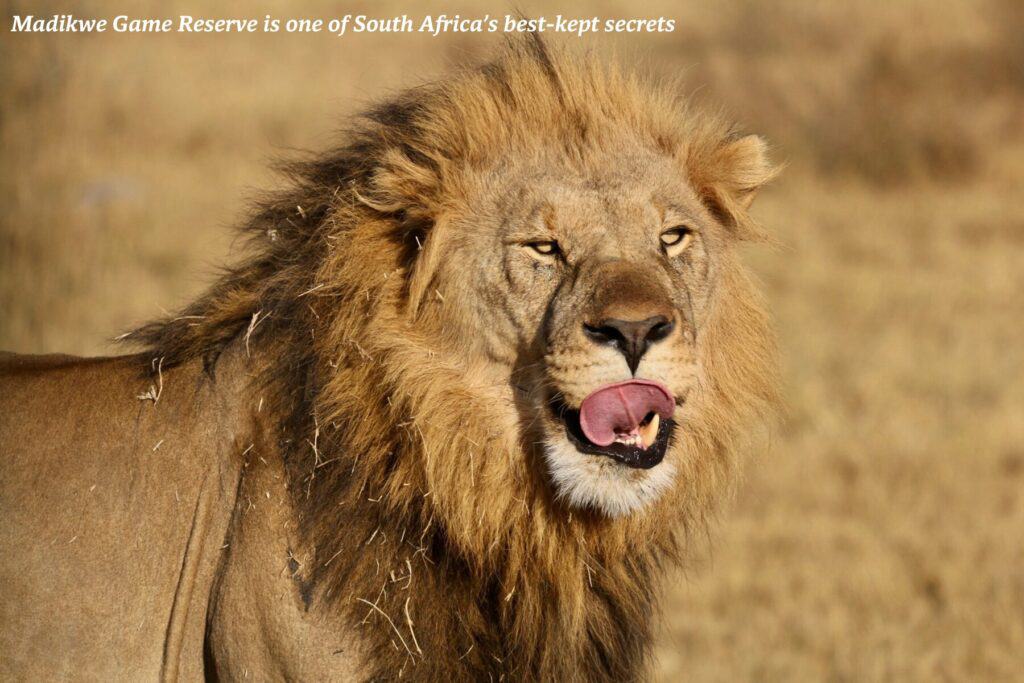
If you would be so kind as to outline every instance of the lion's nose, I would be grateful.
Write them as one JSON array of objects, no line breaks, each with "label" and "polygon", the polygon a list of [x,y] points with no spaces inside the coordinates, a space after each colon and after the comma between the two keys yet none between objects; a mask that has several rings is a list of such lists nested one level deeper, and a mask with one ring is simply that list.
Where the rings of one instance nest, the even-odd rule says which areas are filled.
[{"label": "lion's nose", "polygon": [[612,318],[606,318],[594,324],[585,323],[583,327],[587,337],[598,343],[614,345],[625,357],[631,373],[635,373],[641,359],[651,344],[668,337],[674,329],[674,323],[665,315],[657,315],[641,320],[624,320]]}]

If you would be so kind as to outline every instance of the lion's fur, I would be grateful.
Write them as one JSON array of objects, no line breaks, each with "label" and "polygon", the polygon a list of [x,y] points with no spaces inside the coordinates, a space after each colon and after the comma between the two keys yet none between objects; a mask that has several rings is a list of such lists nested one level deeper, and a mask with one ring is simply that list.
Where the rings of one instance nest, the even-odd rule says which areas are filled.
[{"label": "lion's fur", "polygon": [[[273,415],[295,510],[310,562],[304,563],[319,608],[343,610],[369,640],[372,666],[368,680],[404,676],[422,680],[486,680],[488,676],[532,680],[623,680],[638,677],[650,645],[660,575],[679,558],[687,530],[700,527],[734,477],[736,444],[742,425],[771,401],[774,385],[771,342],[762,303],[732,248],[725,254],[717,312],[704,333],[708,376],[700,422],[687,425],[678,487],[642,513],[618,519],[564,508],[550,493],[540,456],[522,442],[510,405],[485,393],[489,375],[447,351],[460,343],[439,327],[436,310],[445,285],[434,277],[444,255],[437,246],[449,213],[459,208],[464,184],[498,148],[528,157],[557,140],[567,157],[584,168],[609,131],[627,128],[688,168],[692,185],[738,241],[761,235],[746,211],[746,196],[769,178],[774,169],[731,147],[735,131],[718,118],[691,113],[670,88],[651,84],[585,58],[554,54],[535,38],[514,44],[498,61],[437,84],[414,88],[364,115],[348,133],[343,147],[286,168],[292,187],[261,202],[245,228],[252,242],[252,257],[226,272],[210,291],[177,316],[148,325],[131,336],[166,368],[201,357],[215,375],[218,355],[231,340],[242,340],[263,378],[264,413]],[[391,616],[406,642],[366,602]]]}]

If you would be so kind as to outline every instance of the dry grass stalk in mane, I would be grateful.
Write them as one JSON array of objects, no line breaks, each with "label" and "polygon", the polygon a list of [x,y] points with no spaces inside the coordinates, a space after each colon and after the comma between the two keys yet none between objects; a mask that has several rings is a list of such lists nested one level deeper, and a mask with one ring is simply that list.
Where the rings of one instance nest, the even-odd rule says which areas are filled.
[{"label": "dry grass stalk in mane", "polygon": [[[262,373],[263,414],[277,416],[272,435],[285,462],[292,504],[309,558],[299,573],[314,610],[341,610],[367,639],[367,680],[402,676],[418,680],[626,680],[642,674],[662,573],[677,561],[686,530],[701,526],[734,477],[736,445],[746,423],[762,414],[774,396],[773,349],[763,304],[736,254],[737,243],[763,237],[747,211],[755,191],[775,174],[759,138],[740,136],[721,119],[690,111],[670,87],[655,85],[584,56],[557,54],[534,38],[513,44],[496,62],[411,90],[360,117],[337,150],[287,167],[292,187],[263,201],[246,226],[253,252],[179,316],[148,325],[131,336],[167,369],[201,357],[215,375],[219,353],[237,339]],[[587,440],[616,409],[583,407],[610,384],[626,388],[622,404],[648,413],[629,435],[615,427],[611,445]]]}]

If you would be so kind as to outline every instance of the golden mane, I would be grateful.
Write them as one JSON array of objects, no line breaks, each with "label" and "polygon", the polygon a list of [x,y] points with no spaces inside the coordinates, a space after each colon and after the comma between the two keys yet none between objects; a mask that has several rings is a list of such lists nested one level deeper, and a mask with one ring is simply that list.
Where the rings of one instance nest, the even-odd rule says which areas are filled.
[{"label": "golden mane", "polygon": [[245,225],[253,253],[179,315],[147,325],[128,337],[146,348],[145,359],[160,358],[164,368],[202,357],[211,375],[226,344],[241,339],[261,371],[267,413],[276,417],[274,438],[282,450],[301,536],[313,558],[303,576],[314,603],[345,611],[355,623],[368,617],[367,600],[392,615],[414,613],[416,643],[394,643],[395,633],[382,619],[371,632],[371,681],[403,674],[424,680],[509,678],[529,680],[619,680],[635,678],[648,653],[661,573],[677,561],[686,530],[701,525],[733,475],[735,443],[743,423],[771,402],[773,353],[762,304],[739,263],[730,256],[721,276],[729,311],[708,326],[712,386],[702,420],[679,437],[693,455],[681,465],[679,487],[643,513],[616,520],[566,509],[551,497],[540,457],[524,442],[507,406],[482,404],[471,367],[437,353],[428,330],[436,322],[417,314],[420,302],[431,293],[438,253],[430,237],[440,218],[460,203],[460,179],[481,169],[497,149],[527,156],[541,146],[563,145],[566,156],[583,164],[611,130],[626,127],[644,136],[652,147],[681,158],[708,207],[742,239],[760,234],[741,204],[729,198],[762,184],[772,169],[744,168],[724,173],[719,151],[735,132],[719,119],[691,114],[671,89],[650,84],[584,57],[553,54],[537,37],[513,43],[498,60],[440,83],[414,88],[360,116],[341,147],[317,158],[286,166],[290,188],[263,201]]}]

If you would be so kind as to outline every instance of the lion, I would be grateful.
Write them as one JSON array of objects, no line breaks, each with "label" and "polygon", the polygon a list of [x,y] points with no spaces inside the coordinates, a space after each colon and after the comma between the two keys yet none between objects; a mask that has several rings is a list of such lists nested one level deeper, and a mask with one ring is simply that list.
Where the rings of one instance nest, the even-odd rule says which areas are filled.
[{"label": "lion", "polygon": [[739,256],[740,244],[768,238],[748,212],[755,193],[777,173],[761,137],[741,134],[720,116],[695,111],[672,85],[658,84],[587,55],[557,50],[532,37],[510,44],[492,62],[404,92],[355,119],[338,149],[285,166],[290,185],[260,201],[245,225],[250,254],[183,311],[127,335],[140,351],[114,358],[4,356],[0,362],[2,622],[0,673],[5,678],[337,680],[634,680],[648,671],[657,606],[667,571],[681,561],[688,533],[705,525],[736,478],[739,443],[771,411],[776,385],[773,335],[764,300]]}]

